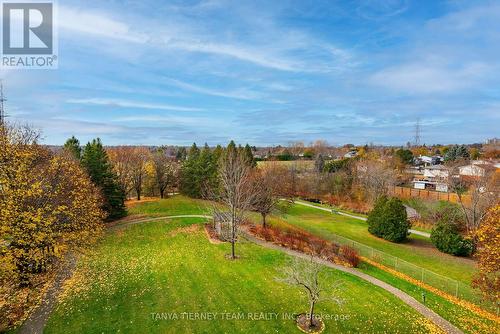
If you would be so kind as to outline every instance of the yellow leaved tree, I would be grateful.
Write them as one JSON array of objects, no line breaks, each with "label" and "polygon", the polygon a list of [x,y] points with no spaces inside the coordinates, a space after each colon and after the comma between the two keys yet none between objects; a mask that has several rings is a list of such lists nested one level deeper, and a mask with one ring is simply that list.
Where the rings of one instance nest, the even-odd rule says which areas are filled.
[{"label": "yellow leaved tree", "polygon": [[56,259],[64,255],[67,250],[90,244],[101,234],[103,214],[100,208],[101,199],[99,193],[77,161],[66,154],[55,154],[37,143],[39,134],[28,127],[16,127],[0,126],[0,287],[4,301],[0,300],[0,313],[7,315],[10,307],[7,293],[16,293],[16,289],[30,286],[37,277],[51,269]]}]

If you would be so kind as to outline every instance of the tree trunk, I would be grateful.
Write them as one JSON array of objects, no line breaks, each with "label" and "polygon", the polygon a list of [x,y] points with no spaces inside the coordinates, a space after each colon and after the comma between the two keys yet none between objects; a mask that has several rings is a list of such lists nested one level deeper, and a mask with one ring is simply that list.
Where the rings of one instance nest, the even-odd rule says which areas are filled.
[{"label": "tree trunk", "polygon": [[160,189],[160,198],[163,199],[164,197],[164,190],[162,189]]},{"label": "tree trunk", "polygon": [[233,207],[231,211],[232,211],[231,217],[232,223],[231,229],[232,227],[231,244],[232,250],[231,257],[234,261],[235,257],[235,251],[236,233],[236,215],[234,207]]},{"label": "tree trunk", "polygon": [[262,223],[264,228],[268,227],[267,226],[266,223],[266,215],[265,213],[261,213],[262,217]]},{"label": "tree trunk", "polygon": [[309,327],[310,329],[313,325],[314,312],[315,302],[311,302],[310,304],[309,321]]}]

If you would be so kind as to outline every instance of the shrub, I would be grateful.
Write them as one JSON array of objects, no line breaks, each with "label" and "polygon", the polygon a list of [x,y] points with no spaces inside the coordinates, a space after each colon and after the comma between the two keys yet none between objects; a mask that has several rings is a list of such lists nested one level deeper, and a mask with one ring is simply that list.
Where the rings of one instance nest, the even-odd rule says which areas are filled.
[{"label": "shrub", "polygon": [[360,258],[358,252],[353,248],[349,246],[345,245],[342,245],[340,249],[340,255],[350,264],[354,267],[358,267],[360,260]]},{"label": "shrub", "polygon": [[472,240],[463,237],[460,233],[459,225],[452,221],[440,219],[431,233],[431,241],[436,247],[436,248],[442,252],[458,256],[467,256],[471,255],[475,248]]},{"label": "shrub", "polygon": [[264,228],[260,225],[254,225],[250,227],[250,232],[254,235],[259,237],[265,240],[296,251],[309,254],[320,257],[326,260],[332,261],[336,263],[339,258],[342,264],[346,262],[354,267],[359,264],[359,257],[356,251],[350,247],[344,246],[341,247],[334,243],[324,240],[304,231],[292,229],[281,229],[277,227],[271,226]]},{"label": "shrub", "polygon": [[400,242],[405,241],[408,235],[408,230],[411,226],[411,225],[407,218],[406,210],[401,200],[394,198],[388,198],[384,196],[377,200],[374,208],[370,213],[368,217],[368,231],[372,234],[376,236],[392,242]]}]

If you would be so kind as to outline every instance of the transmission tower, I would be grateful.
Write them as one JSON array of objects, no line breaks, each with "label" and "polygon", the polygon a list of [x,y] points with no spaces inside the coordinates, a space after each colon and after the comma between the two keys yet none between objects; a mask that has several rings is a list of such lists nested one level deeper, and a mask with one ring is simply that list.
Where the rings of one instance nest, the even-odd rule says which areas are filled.
[{"label": "transmission tower", "polygon": [[3,82],[4,81],[0,80],[0,126],[3,126],[5,123],[5,118],[6,116],[4,107],[4,103],[6,100],[4,96],[3,89]]},{"label": "transmission tower", "polygon": [[421,133],[420,118],[417,118],[417,121],[415,125],[415,129],[414,146],[416,147],[420,146],[421,138]]}]

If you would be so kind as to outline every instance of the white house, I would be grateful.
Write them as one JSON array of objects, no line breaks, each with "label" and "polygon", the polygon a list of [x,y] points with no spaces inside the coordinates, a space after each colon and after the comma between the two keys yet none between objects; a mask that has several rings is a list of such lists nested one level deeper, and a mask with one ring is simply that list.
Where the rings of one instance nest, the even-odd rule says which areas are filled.
[{"label": "white house", "polygon": [[357,153],[357,151],[353,151],[355,150],[349,152],[345,154],[344,153],[344,158],[351,158],[356,157]]},{"label": "white house", "polygon": [[415,189],[430,190],[442,192],[448,192],[448,186],[446,182],[449,175],[449,171],[445,166],[441,165],[431,165],[433,166],[428,166],[423,169],[423,175],[419,177],[417,176],[413,181],[413,186]]},{"label": "white house", "polygon": [[488,163],[471,163],[471,164],[459,167],[459,175],[464,176],[478,177],[482,177],[485,176],[488,171],[492,171],[496,169],[496,166]]},{"label": "white house", "polygon": [[424,168],[424,177],[427,178],[433,179],[438,178],[443,179],[448,178],[449,174],[448,170],[445,166],[441,165],[435,165],[433,166],[429,166]]},{"label": "white house", "polygon": [[413,182],[415,190],[416,189],[429,190],[433,190],[441,192],[447,192],[448,190],[448,186],[446,183],[436,182],[438,181],[422,180],[414,180]]},{"label": "white house", "polygon": [[429,166],[436,165],[442,163],[442,157],[436,155],[436,156],[429,157],[431,156],[420,155],[419,157],[415,159],[416,164],[421,165]]}]

